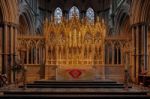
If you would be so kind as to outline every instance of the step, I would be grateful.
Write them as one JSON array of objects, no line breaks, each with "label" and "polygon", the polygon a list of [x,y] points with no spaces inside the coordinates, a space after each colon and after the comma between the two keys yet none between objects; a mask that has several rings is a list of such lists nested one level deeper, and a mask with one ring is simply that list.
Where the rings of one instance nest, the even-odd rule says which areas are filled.
[{"label": "step", "polygon": [[103,91],[97,92],[72,92],[74,91],[70,92],[47,92],[49,91],[45,92],[41,91],[42,92],[38,91],[27,91],[29,92],[25,91],[6,91],[5,90],[4,95],[147,95],[147,92],[142,91],[144,92],[138,92],[134,91],[130,92],[125,91],[119,92],[120,91],[115,92],[117,91],[111,92],[113,91],[101,92]]},{"label": "step", "polygon": [[[124,88],[124,86],[120,86],[116,85],[112,86],[108,85],[106,86],[94,85],[90,86],[92,85],[26,85],[27,88]],[[130,86],[128,86],[128,88],[133,88]],[[24,87],[22,86],[18,87],[20,88]]]},{"label": "step", "polygon": [[49,85],[53,86],[58,85],[59,86],[60,85],[73,86],[83,85],[83,86],[87,85],[92,86],[94,85],[95,87],[95,85],[100,86],[105,86],[109,85],[110,86],[115,86],[113,85],[118,86],[124,86],[124,84],[120,84],[114,83],[115,84],[109,83],[101,83],[93,84],[89,83],[91,84],[87,83],[43,83],[45,84],[41,83],[30,83],[26,85],[47,85],[45,86]]},{"label": "step", "polygon": [[99,83],[118,83],[115,81],[104,80],[98,81],[57,81],[43,80],[37,80],[39,81],[34,81],[34,83],[90,83],[94,84]]},{"label": "step", "polygon": [[39,99],[45,99],[58,98],[62,98],[60,99],[65,98],[70,99],[75,98],[73,99],[78,98],[88,98],[92,99],[90,98],[95,99],[150,99],[150,96],[142,95],[3,95],[5,96],[0,96],[0,99],[34,99],[32,98]]}]

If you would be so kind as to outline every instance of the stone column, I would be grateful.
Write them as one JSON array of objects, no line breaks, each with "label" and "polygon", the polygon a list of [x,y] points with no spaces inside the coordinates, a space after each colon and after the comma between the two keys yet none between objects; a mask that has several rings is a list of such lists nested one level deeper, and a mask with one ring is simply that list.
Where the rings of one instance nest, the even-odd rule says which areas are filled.
[{"label": "stone column", "polygon": [[115,62],[114,58],[115,54],[114,53],[115,49],[114,51],[114,44],[112,44],[111,48],[112,46],[112,63],[114,66],[114,60]]},{"label": "stone column", "polygon": [[138,82],[139,66],[139,34],[140,30],[139,32],[139,27],[136,23],[134,26],[133,24],[132,31],[132,37],[133,43],[132,41],[133,45],[132,44],[133,48],[133,57],[134,61],[133,64],[134,66],[133,65],[134,69],[134,77],[133,78],[135,79],[132,79],[136,82]]},{"label": "stone column", "polygon": [[[103,46],[102,46],[102,51],[103,51],[102,54],[103,55],[103,62],[102,62],[103,66],[102,65],[103,69],[102,69],[102,79],[104,79],[105,80],[106,79],[106,72],[105,72],[106,70],[105,70],[105,54],[107,53],[105,52],[105,44],[103,44]],[[112,47],[112,46],[111,46]],[[113,48],[112,49],[113,49]],[[104,52],[104,53],[103,52]],[[113,55],[112,56],[113,56]],[[106,56],[107,57],[107,56]],[[113,60],[112,60],[113,61]]]},{"label": "stone column", "polygon": [[136,55],[135,51],[136,53],[135,47],[135,43],[136,37],[135,39],[135,34],[136,30],[135,32],[136,28],[134,27],[132,27],[132,64],[131,62],[132,66],[132,72],[131,76],[133,81],[135,81],[136,75],[136,58],[135,53]]},{"label": "stone column", "polygon": [[15,79],[14,78],[14,71],[13,73],[12,69],[14,65],[14,59],[15,61],[14,56],[14,52],[15,54],[14,50],[14,46],[15,42],[14,43],[15,38],[13,37],[15,36],[14,33],[15,35],[14,31],[15,33],[14,28],[15,28],[13,24],[11,24],[10,29],[10,59],[11,57],[10,62],[10,69],[9,69],[11,73],[10,74],[12,83]]},{"label": "stone column", "polygon": [[0,72],[2,73],[3,59],[2,61],[3,57],[2,59],[3,56],[2,54],[3,52],[3,24],[0,23]]},{"label": "stone column", "polygon": [[144,60],[144,71],[147,71],[148,67],[148,25],[143,25],[143,38],[144,42],[143,40],[144,45],[143,43],[144,47],[143,45],[144,50],[144,54],[143,52],[144,56],[143,54]]},{"label": "stone column", "polygon": [[3,35],[4,35],[3,42],[3,46],[4,44],[3,48],[4,46],[3,50],[4,48],[3,53],[3,67],[1,68],[3,68],[2,72],[3,74],[7,74],[7,61],[8,63],[7,59],[8,61],[7,56],[7,48],[8,50],[7,46],[8,46],[6,42],[7,42],[8,32],[7,33],[8,29],[8,26],[5,22],[4,26],[4,30]]},{"label": "stone column", "polygon": [[[49,47],[46,43],[45,48],[46,52],[48,52],[45,57],[46,57],[46,61],[45,59],[46,62],[46,66],[48,64],[49,56],[50,54],[48,50],[49,50]],[[39,61],[41,56],[41,55],[40,53],[39,55]],[[39,54],[41,49],[41,48],[40,46],[39,50]]]},{"label": "stone column", "polygon": [[[38,47],[36,43],[35,52],[35,57],[36,55],[34,64],[38,64]],[[27,52],[26,55],[27,57]]]},{"label": "stone column", "polygon": [[3,74],[7,74],[8,78],[8,80],[10,83],[14,80],[12,79],[14,76],[14,74],[12,74],[12,66],[14,65],[15,59],[15,54],[14,56],[15,52],[15,43],[16,37],[15,32],[16,34],[15,28],[16,30],[16,24],[12,23],[9,23],[5,22],[3,26],[4,26],[3,29],[3,40],[2,45],[3,43],[3,47],[2,50],[3,48],[2,55],[3,61],[2,65],[3,63],[2,72]]},{"label": "stone column", "polygon": [[120,52],[121,56],[120,54],[121,61],[120,59],[121,63],[120,61],[121,65],[124,64],[124,56],[125,52],[123,47],[120,48]]},{"label": "stone column", "polygon": [[140,57],[139,48],[139,34],[140,30],[139,32],[139,26],[137,24],[136,29],[136,34],[135,32],[136,37],[135,35],[136,42],[135,40],[136,53],[136,82],[138,82],[139,71],[139,67],[140,63],[139,65],[140,61],[139,55]]},{"label": "stone column", "polygon": [[0,72],[3,73],[4,60],[3,56],[4,58],[3,52],[4,54],[4,47],[2,46],[4,46],[3,42],[4,38],[4,24],[0,23]]},{"label": "stone column", "polygon": [[139,80],[139,76],[142,72],[147,70],[148,62],[148,25],[145,23],[137,23],[139,24],[135,24],[132,28],[133,28],[132,31],[132,38],[133,42],[132,40],[133,46],[133,53],[134,63],[133,61],[134,69],[134,77],[136,78],[135,81],[138,82]]}]

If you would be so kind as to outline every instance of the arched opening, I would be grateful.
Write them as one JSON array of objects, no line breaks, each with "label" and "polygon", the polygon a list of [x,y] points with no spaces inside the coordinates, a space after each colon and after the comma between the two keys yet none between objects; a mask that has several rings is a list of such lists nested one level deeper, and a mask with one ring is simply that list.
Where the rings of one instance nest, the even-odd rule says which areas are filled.
[{"label": "arched opening", "polygon": [[128,31],[130,27],[130,22],[128,13],[124,12],[121,12],[124,10],[121,10],[120,13],[119,12],[117,19],[116,17],[116,21],[118,21],[116,25],[116,31],[119,35],[123,35],[125,33],[126,34],[130,31]]},{"label": "arched opening", "polygon": [[80,13],[79,9],[75,6],[74,6],[70,9],[69,14],[69,18],[70,20],[73,16],[77,16],[75,17],[80,18]]},{"label": "arched opening", "polygon": [[120,31],[119,29],[120,34],[124,35],[125,36],[131,37],[132,35],[131,34],[133,33],[130,33],[130,20],[128,15],[125,15],[123,19],[121,20],[120,21]]},{"label": "arched opening", "polygon": [[29,26],[28,22],[25,16],[26,15],[21,15],[19,18],[19,35],[25,35],[29,34],[30,29]]},{"label": "arched opening", "polygon": [[62,12],[61,8],[57,7],[55,10],[54,14],[55,22],[56,23],[60,23],[62,18]]},{"label": "arched opening", "polygon": [[[29,36],[31,32],[31,31],[30,27],[31,29],[29,21],[27,16],[23,13],[21,16],[20,14],[19,21],[18,36],[17,34],[18,37],[16,38],[20,38],[24,36]],[[27,61],[27,50],[28,50],[26,41],[25,40],[21,41],[18,40],[17,42],[18,44],[18,50],[17,48],[19,58],[21,59],[19,60],[24,62],[25,65]],[[22,55],[23,53],[23,57]]]},{"label": "arched opening", "polygon": [[86,16],[89,23],[93,23],[94,21],[94,16],[95,18],[94,11],[92,8],[88,8],[86,12]]}]

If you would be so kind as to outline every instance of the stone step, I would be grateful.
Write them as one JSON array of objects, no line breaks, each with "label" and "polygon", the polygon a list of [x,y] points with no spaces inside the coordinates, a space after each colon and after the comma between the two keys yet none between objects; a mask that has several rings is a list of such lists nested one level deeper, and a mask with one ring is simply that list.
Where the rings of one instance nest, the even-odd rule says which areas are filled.
[{"label": "stone step", "polygon": [[68,84],[75,83],[87,83],[91,84],[104,83],[118,83],[115,81],[106,80],[96,81],[57,81],[43,80],[37,80],[39,81],[34,81],[34,83],[56,83],[54,84],[58,83],[62,83],[60,84],[65,83],[70,83]]},{"label": "stone step", "polygon": [[34,99],[32,98],[39,99],[44,99],[59,98],[71,99],[74,98],[72,99],[79,98],[83,98],[98,99],[150,99],[150,96],[142,95],[3,95],[5,96],[0,96],[0,99]]},{"label": "stone step", "polygon": [[[124,88],[124,86],[120,85],[122,86],[118,85],[112,85],[114,86],[108,85],[103,86],[105,85],[36,85],[32,84],[34,85],[27,84],[26,87],[29,88]],[[19,88],[22,88],[24,86],[19,86]],[[132,88],[132,86],[128,86],[128,88]]]},{"label": "stone step", "polygon": [[81,92],[83,91],[79,92],[71,91],[72,92],[66,91],[68,92],[58,92],[48,91],[42,92],[44,91],[40,91],[36,90],[38,91],[6,91],[5,90],[4,95],[147,95],[147,92],[142,91],[144,92],[141,92],[137,91],[139,92],[134,91],[130,92],[131,91],[120,91],[122,92],[118,91],[107,91],[103,92],[105,91],[94,92],[90,91],[92,92]]},{"label": "stone step", "polygon": [[96,86],[94,85],[101,86],[105,86],[109,85],[110,86],[115,86],[113,85],[118,86],[124,86],[124,84],[110,83],[95,83],[97,84],[93,83],[43,83],[45,84],[41,83],[31,83],[26,85],[47,85],[45,86],[49,85],[53,86],[58,85],[59,87],[59,85],[63,86],[61,85],[72,86],[76,86],[81,85],[79,86],[83,85],[83,86],[87,85],[91,86],[89,85],[94,86],[92,85]]}]

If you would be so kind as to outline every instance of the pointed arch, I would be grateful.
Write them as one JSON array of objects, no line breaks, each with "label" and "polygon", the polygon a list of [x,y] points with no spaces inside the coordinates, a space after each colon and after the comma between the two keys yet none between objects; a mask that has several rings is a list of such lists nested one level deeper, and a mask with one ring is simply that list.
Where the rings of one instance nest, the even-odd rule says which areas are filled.
[{"label": "pointed arch", "polygon": [[[35,32],[34,33],[35,29],[34,22],[35,24],[33,14],[31,10],[30,10],[28,6],[21,3],[19,6],[19,10],[20,8],[19,13],[19,19],[18,17],[19,21],[18,19],[19,25],[26,25],[27,30],[26,31],[28,32],[24,33],[29,35],[30,34],[34,34]],[[24,19],[25,24],[23,24],[20,22],[20,18],[22,17],[23,21]]]},{"label": "pointed arch", "polygon": [[78,8],[75,6],[74,6],[70,9],[69,14],[69,19],[70,19],[74,16],[76,16],[78,19],[80,17],[80,13]]},{"label": "pointed arch", "polygon": [[62,12],[61,8],[57,7],[54,12],[55,23],[60,23],[62,18],[63,13]]},{"label": "pointed arch", "polygon": [[19,18],[17,16],[17,0],[12,0],[14,1],[8,0],[0,0],[0,8],[3,16],[3,20],[4,22],[8,22],[17,23],[17,20],[15,19]]},{"label": "pointed arch", "polygon": [[89,23],[93,23],[94,21],[94,16],[95,18],[94,11],[91,7],[87,9],[86,14],[87,19]]}]

